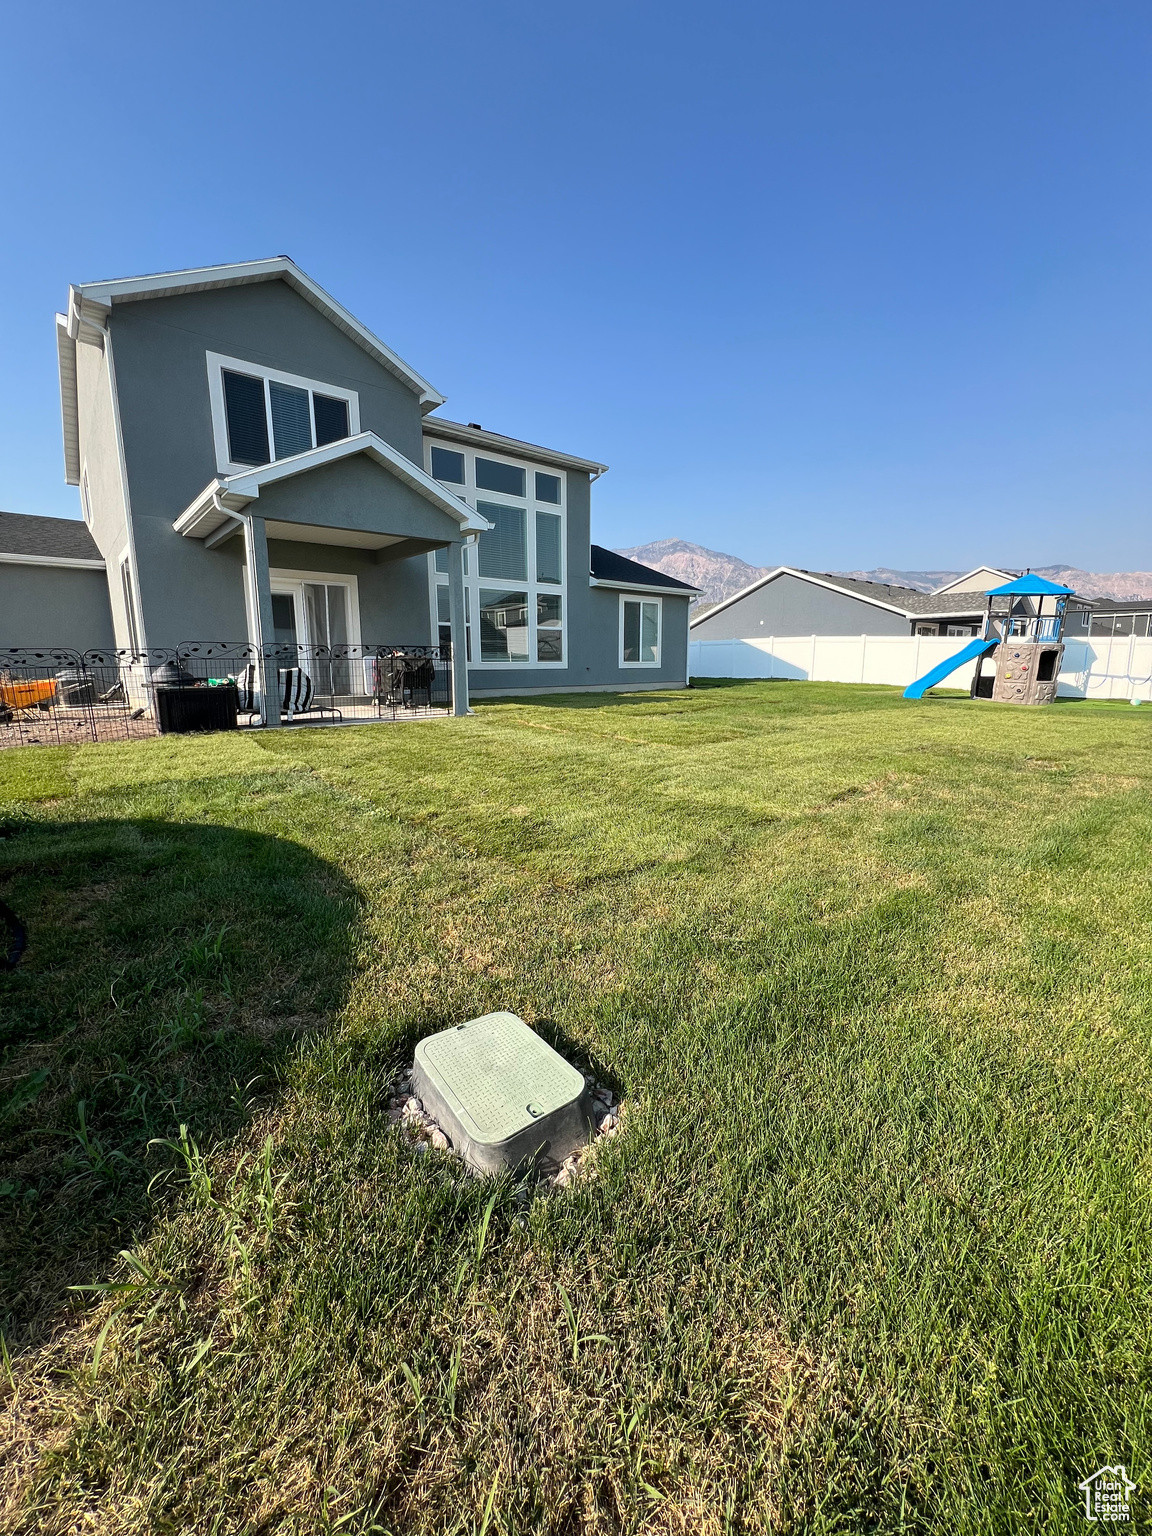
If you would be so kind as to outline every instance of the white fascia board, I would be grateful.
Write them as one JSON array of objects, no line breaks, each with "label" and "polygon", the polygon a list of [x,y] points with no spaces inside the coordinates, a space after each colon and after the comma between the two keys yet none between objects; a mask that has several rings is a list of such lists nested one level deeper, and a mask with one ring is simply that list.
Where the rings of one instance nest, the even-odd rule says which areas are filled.
[{"label": "white fascia board", "polygon": [[106,567],[103,559],[90,559],[78,557],[52,556],[6,552],[0,552],[0,563],[37,566],[98,570],[103,571]]},{"label": "white fascia board", "polygon": [[681,597],[688,599],[702,590],[692,587],[673,588],[660,585],[653,585],[601,578],[590,577],[589,586],[627,592],[634,592],[669,597]]},{"label": "white fascia board", "polygon": [[426,438],[440,436],[447,440],[493,451],[514,458],[521,458],[551,466],[586,471],[595,479],[607,471],[606,465],[497,433],[436,417],[426,417],[421,426]]},{"label": "white fascia board", "polygon": [[465,534],[487,531],[491,525],[464,502],[446,490],[427,473],[373,433],[366,432],[238,474],[212,480],[173,524],[174,530],[188,537],[205,537],[257,498],[262,488],[355,455],[363,453],[390,471],[402,482],[456,520]]},{"label": "white fascia board", "polygon": [[76,342],[69,334],[67,315],[56,314],[56,328],[62,428],[66,484],[74,486],[80,485],[81,470],[78,417],[78,396]]},{"label": "white fascia board", "polygon": [[845,596],[906,618],[916,618],[929,619],[930,615],[918,614],[837,584],[796,568],[782,566],[774,569],[745,588],[690,621],[690,628],[711,618],[782,575],[788,575],[842,596]]},{"label": "white fascia board", "polygon": [[386,368],[416,391],[422,411],[431,411],[444,403],[445,397],[287,257],[272,257],[254,262],[230,264],[77,285],[71,291],[83,299],[109,308],[115,303],[192,293],[220,287],[237,286],[281,278]]}]

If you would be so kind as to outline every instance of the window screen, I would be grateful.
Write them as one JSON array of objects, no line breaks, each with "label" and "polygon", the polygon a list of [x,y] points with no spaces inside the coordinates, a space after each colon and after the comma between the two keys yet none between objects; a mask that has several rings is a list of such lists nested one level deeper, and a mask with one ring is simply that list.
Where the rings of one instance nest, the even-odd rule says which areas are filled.
[{"label": "window screen", "polygon": [[555,514],[537,512],[535,517],[536,537],[536,577],[538,581],[558,584],[562,581],[561,558],[561,518]]},{"label": "window screen", "polygon": [[312,441],[308,391],[270,380],[269,387],[275,454],[278,460],[312,449]]},{"label": "window screen", "polygon": [[238,464],[261,465],[269,463],[269,453],[264,383],[262,379],[223,370],[223,377],[229,444],[230,461]]},{"label": "window screen", "polygon": [[432,446],[431,451],[431,473],[434,478],[443,482],[458,484],[465,484],[465,462],[463,453]]},{"label": "window screen", "polygon": [[561,500],[561,482],[558,476],[539,472],[535,473],[535,489],[537,501],[559,505]]},{"label": "window screen", "polygon": [[338,441],[350,435],[348,401],[314,393],[313,398],[316,432],[316,446],[322,446],[330,442]]},{"label": "window screen", "polygon": [[522,497],[526,496],[526,473],[523,468],[478,457],[475,462],[477,487],[510,495]]},{"label": "window screen", "polygon": [[521,580],[527,579],[526,514],[525,508],[515,508],[483,502],[477,502],[478,513],[493,525],[491,531],[480,534],[478,551],[479,575]]}]

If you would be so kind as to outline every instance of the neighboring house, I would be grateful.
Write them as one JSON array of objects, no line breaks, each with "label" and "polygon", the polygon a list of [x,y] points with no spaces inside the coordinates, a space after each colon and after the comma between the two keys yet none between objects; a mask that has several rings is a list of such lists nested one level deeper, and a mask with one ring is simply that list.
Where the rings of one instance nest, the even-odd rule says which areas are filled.
[{"label": "neighboring house", "polygon": [[1091,635],[1100,637],[1133,635],[1143,637],[1152,633],[1152,600],[1115,600],[1093,599],[1091,606]]},{"label": "neighboring house", "polygon": [[[987,607],[986,590],[1010,578],[1008,574],[983,566],[930,595],[911,588],[781,566],[691,621],[692,640],[753,640],[776,636],[912,635],[956,637],[973,636],[981,631]],[[1073,600],[1069,603],[1067,633],[1087,635],[1089,604]]]},{"label": "neighboring house", "polygon": [[80,521],[0,512],[0,646],[53,646],[71,649],[106,648],[114,643],[104,560],[87,527]]},{"label": "neighboring house", "polygon": [[[67,482],[79,486],[84,519],[105,570],[109,612],[93,615],[87,643],[103,645],[110,626],[117,645],[137,651],[192,642],[424,645],[451,641],[456,710],[463,713],[472,695],[665,688],[687,684],[688,606],[697,589],[590,546],[590,492],[606,465],[435,416],[445,397],[292,263],[284,258],[74,286],[57,328]],[[40,593],[36,615],[13,644],[60,644],[79,630],[70,620],[71,591],[64,571]]]}]

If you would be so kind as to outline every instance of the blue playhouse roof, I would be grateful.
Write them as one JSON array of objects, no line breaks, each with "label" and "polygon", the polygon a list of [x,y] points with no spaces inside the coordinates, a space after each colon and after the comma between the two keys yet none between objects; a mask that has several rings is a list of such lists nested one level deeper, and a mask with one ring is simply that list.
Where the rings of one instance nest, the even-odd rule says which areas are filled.
[{"label": "blue playhouse roof", "polygon": [[992,596],[1003,595],[1026,595],[1031,596],[1054,595],[1074,595],[1074,589],[1053,582],[1037,574],[1028,574],[1000,586],[987,590],[986,595]]}]

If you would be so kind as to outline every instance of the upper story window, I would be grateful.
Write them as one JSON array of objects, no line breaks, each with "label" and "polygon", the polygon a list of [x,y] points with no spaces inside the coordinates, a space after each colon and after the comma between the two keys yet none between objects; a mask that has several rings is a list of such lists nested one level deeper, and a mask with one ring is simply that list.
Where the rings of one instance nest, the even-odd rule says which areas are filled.
[{"label": "upper story window", "polygon": [[218,467],[224,474],[282,459],[359,433],[358,393],[210,352],[207,356],[213,423]]}]

